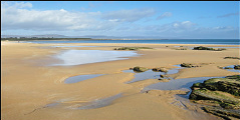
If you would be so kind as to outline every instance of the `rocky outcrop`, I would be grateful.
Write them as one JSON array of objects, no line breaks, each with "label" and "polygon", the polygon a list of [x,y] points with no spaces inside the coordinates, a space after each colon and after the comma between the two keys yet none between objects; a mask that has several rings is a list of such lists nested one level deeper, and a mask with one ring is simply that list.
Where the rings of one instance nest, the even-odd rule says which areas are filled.
[{"label": "rocky outcrop", "polygon": [[[204,83],[196,83],[191,87],[192,91],[189,97],[189,99],[190,99],[194,101],[201,101],[202,104],[208,104],[208,106],[209,101],[213,101],[211,103],[219,104],[217,105],[205,107],[204,108],[205,111],[219,116],[225,118],[225,119],[233,117],[240,118],[240,115],[232,111],[237,111],[240,113],[240,75],[234,75],[232,76],[228,76],[224,78],[214,78],[204,81]],[[206,101],[205,103],[203,102]]]},{"label": "rocky outcrop", "polygon": [[142,67],[137,67],[139,66],[132,68],[135,72],[144,72],[148,70],[148,68]]}]

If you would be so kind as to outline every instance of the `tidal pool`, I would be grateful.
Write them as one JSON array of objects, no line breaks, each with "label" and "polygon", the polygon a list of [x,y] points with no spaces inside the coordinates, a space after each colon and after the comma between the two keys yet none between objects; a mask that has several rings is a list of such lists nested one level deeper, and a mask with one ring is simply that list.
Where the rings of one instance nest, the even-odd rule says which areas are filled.
[{"label": "tidal pool", "polygon": [[233,68],[231,69],[224,69],[232,72],[239,72],[240,74],[240,70],[236,69],[234,69],[234,65],[229,65],[231,66],[227,66],[223,68],[229,67],[227,68]]},{"label": "tidal pool", "polygon": [[48,66],[66,66],[79,65],[92,63],[103,62],[119,60],[124,60],[129,58],[127,57],[132,57],[140,55],[138,54],[134,51],[116,51],[98,50],[66,50],[62,52],[53,56],[53,57],[58,59],[62,61],[61,63],[55,63]]},{"label": "tidal pool", "polygon": [[220,78],[218,77],[197,77],[195,78],[189,78],[177,79],[171,80],[168,82],[161,82],[153,84],[150,85],[144,88],[143,91],[154,90],[183,90],[188,91],[192,90],[190,88],[194,83],[198,83],[198,82],[202,83],[206,80],[212,78]]},{"label": "tidal pool", "polygon": [[[175,68],[168,70],[168,71],[167,73],[161,72],[156,72],[151,70],[151,69],[144,72],[135,72],[132,70],[123,70],[123,72],[126,72],[135,73],[134,77],[135,78],[130,81],[126,82],[127,83],[131,83],[143,80],[150,79],[159,79],[160,77],[160,75],[166,75],[178,73],[179,69],[183,69],[184,68],[180,67],[180,65],[173,65],[178,67],[180,68]],[[167,79],[171,79],[173,78],[169,78]]]}]

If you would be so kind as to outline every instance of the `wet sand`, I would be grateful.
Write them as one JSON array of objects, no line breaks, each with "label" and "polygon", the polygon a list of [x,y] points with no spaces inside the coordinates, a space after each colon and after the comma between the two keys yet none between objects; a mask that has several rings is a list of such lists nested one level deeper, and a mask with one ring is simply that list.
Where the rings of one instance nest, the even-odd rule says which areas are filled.
[{"label": "wet sand", "polygon": [[[128,84],[124,83],[134,78],[134,73],[126,73],[121,70],[126,70],[135,66],[141,66],[150,68],[159,67],[174,68],[174,65],[185,63],[193,63],[198,64],[203,63],[207,63],[201,67],[193,68],[181,69],[179,73],[171,75],[174,79],[197,77],[207,77],[235,75],[240,73],[232,72],[223,69],[219,69],[218,66],[226,66],[239,64],[239,60],[233,59],[222,59],[228,56],[239,57],[239,48],[228,48],[224,51],[218,51],[180,50],[175,50],[176,46],[184,46],[192,47],[201,45],[153,44],[130,44],[96,43],[91,43],[60,44],[70,46],[97,46],[95,47],[73,47],[69,48],[59,47],[49,47],[55,44],[41,44],[23,43],[1,42],[1,59],[2,63],[1,74],[1,119],[4,120],[83,120],[194,120],[212,120],[220,118],[205,113],[196,106],[186,105],[178,106],[172,103],[176,102],[174,95],[179,94],[185,94],[187,91],[175,90],[153,90],[142,93],[141,90],[148,85],[159,82],[156,78]],[[137,53],[142,56],[132,57],[130,59],[71,66],[48,66],[46,65],[60,61],[51,57],[51,56],[63,50],[69,49],[82,50],[112,50],[117,47],[124,47],[129,46],[151,47],[155,49],[138,50]],[[99,99],[110,97],[121,93],[122,96],[112,101],[110,105],[104,107],[93,109],[75,109],[89,102]],[[88,74],[105,74],[105,75],[71,84],[64,83],[64,80],[69,77]],[[203,45],[201,46],[224,47],[237,47],[237,45]]]}]

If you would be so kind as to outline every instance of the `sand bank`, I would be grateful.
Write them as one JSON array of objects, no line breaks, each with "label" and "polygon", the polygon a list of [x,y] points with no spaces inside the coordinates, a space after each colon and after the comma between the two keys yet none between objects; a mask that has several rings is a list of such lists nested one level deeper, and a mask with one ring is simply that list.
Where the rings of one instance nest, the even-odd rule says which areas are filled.
[{"label": "sand bank", "polygon": [[[140,92],[145,86],[159,81],[151,80],[142,81],[138,83],[127,84],[123,83],[134,78],[134,73],[125,73],[121,71],[136,66],[141,66],[150,68],[155,67],[175,68],[173,65],[184,63],[197,63],[195,64],[206,63],[200,67],[183,69],[178,73],[171,76],[177,78],[203,77],[214,76],[221,76],[234,75],[239,74],[218,68],[218,66],[225,66],[239,64],[239,60],[233,59],[222,59],[228,56],[239,57],[239,48],[229,48],[225,51],[210,51],[182,50],[174,50],[175,46],[187,46],[191,47],[199,45],[148,44],[130,44],[96,43],[60,44],[63,45],[75,45],[96,46],[98,47],[84,47],[80,48],[74,47],[70,48],[56,47],[48,47],[55,44],[41,44],[23,43],[1,42],[1,59],[2,63],[1,74],[1,108],[2,120],[52,120],[142,120],[150,119],[153,120],[189,120],[196,119],[194,120],[220,119],[216,117],[202,112],[199,108],[191,106],[185,107],[180,107],[172,103],[176,102],[174,94],[184,94],[187,92],[178,90],[166,91],[154,90],[144,93]],[[137,52],[142,56],[132,57],[130,59],[71,66],[47,66],[45,65],[59,61],[50,57],[63,50],[70,49],[95,50],[112,50],[117,47],[130,46],[151,47],[155,49],[138,50]],[[122,97],[115,100],[108,106],[95,109],[87,109],[85,110],[75,109],[85,104],[94,100],[113,96],[118,94],[122,92]],[[66,84],[63,82],[67,77],[87,74],[105,74],[105,75],[72,84]],[[237,45],[201,45],[204,46],[236,46]]]}]

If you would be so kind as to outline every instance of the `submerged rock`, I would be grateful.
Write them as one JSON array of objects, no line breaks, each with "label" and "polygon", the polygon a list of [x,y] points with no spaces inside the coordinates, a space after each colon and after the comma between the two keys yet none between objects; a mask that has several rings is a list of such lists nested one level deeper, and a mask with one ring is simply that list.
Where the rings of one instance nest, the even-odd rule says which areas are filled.
[{"label": "submerged rock", "polygon": [[205,111],[221,117],[226,118],[229,116],[233,117],[240,118],[240,114],[237,115],[237,113],[231,111],[236,111],[236,110],[240,113],[240,87],[240,75],[235,75],[231,76],[227,76],[224,78],[214,78],[204,81],[204,83],[196,83],[191,87],[192,91],[189,97],[189,99],[196,101],[201,101],[201,102],[203,105],[205,100],[207,105],[210,102],[208,101],[212,101],[212,103],[218,104],[217,106],[215,105],[212,107],[205,107],[204,109]]},{"label": "submerged rock", "polygon": [[148,68],[142,67],[137,67],[139,66],[133,68],[133,70],[137,72],[144,72],[148,70]]}]

